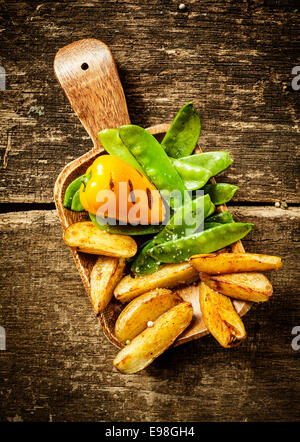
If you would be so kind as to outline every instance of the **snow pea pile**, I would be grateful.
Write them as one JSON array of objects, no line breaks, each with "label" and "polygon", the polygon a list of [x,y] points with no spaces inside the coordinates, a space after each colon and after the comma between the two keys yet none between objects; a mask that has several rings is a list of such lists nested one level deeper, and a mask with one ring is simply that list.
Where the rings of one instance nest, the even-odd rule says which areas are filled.
[{"label": "snow pea pile", "polygon": [[[119,157],[146,177],[159,191],[166,205],[169,205],[171,215],[165,225],[121,225],[117,223],[113,225],[89,212],[90,219],[98,228],[111,233],[127,235],[155,235],[145,243],[131,263],[131,271],[136,275],[143,275],[155,272],[165,263],[173,263],[187,261],[193,254],[210,253],[225,247],[241,239],[251,231],[253,224],[247,223],[236,223],[229,212],[216,213],[216,206],[226,203],[232,199],[238,187],[227,183],[208,183],[210,179],[223,171],[233,163],[228,152],[221,151],[192,154],[195,148],[201,131],[201,123],[199,114],[192,103],[187,103],[178,112],[161,143],[156,138],[143,128],[135,125],[128,125],[115,129],[107,129],[98,133],[101,143],[107,153]],[[75,179],[66,189],[64,203],[66,208],[76,211],[84,211],[80,198],[80,189],[89,178],[85,175]],[[195,196],[195,190],[203,189],[205,195]],[[167,196],[174,193],[172,199]]]}]

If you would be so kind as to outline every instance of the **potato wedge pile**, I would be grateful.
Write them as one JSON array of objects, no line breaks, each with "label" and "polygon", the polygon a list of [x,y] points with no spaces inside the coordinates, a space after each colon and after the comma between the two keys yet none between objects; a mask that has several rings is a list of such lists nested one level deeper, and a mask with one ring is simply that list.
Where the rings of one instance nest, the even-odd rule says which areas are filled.
[{"label": "potato wedge pile", "polygon": [[186,302],[182,302],[168,310],[160,316],[154,322],[149,320],[148,326],[120,351],[114,360],[114,366],[121,372],[125,374],[133,374],[145,368],[157,357],[170,347],[178,336],[185,330],[192,320],[193,314],[193,309],[190,303]]},{"label": "potato wedge pile", "polygon": [[167,289],[155,289],[140,296],[129,303],[124,309],[117,319],[115,326],[115,335],[118,339],[118,340],[124,344],[134,338],[146,328],[148,323],[156,320],[159,316],[178,304],[182,302],[182,300],[178,295]]},{"label": "potato wedge pile", "polygon": [[[183,331],[189,324],[187,308],[178,295],[171,292],[170,288],[175,287],[182,283],[189,283],[196,280],[200,275],[199,296],[200,308],[205,325],[214,338],[225,348],[235,347],[245,340],[246,336],[245,327],[232,302],[231,298],[245,301],[262,302],[269,300],[273,292],[272,286],[268,278],[260,271],[279,269],[282,265],[280,257],[246,253],[230,253],[225,250],[213,254],[197,255],[190,258],[189,262],[166,265],[152,274],[133,278],[128,274],[119,282],[114,291],[114,296],[123,303],[131,301],[124,309],[117,320],[115,328],[115,335],[123,343],[127,344],[114,360],[115,367],[123,373],[133,373],[146,367],[151,361],[172,344],[179,334],[179,329]],[[183,308],[185,312],[185,328],[181,313],[179,317],[173,315]],[[171,325],[167,326],[167,321],[174,321]]]},{"label": "potato wedge pile", "polygon": [[192,266],[199,272],[201,281],[199,293],[200,308],[205,325],[214,338],[225,348],[239,345],[246,337],[246,332],[242,321],[235,309],[230,298],[238,299],[243,301],[262,302],[268,301],[273,293],[272,285],[266,276],[258,272],[268,270],[275,270],[282,267],[282,263],[280,257],[259,254],[241,253],[215,253],[213,254],[204,254],[192,256],[189,261]]},{"label": "potato wedge pile", "polygon": [[203,320],[208,330],[221,346],[228,348],[238,346],[247,336],[242,320],[235,310],[232,299],[255,302],[267,302],[274,292],[271,283],[262,272],[282,268],[282,263],[279,257],[259,254],[243,253],[230,253],[226,248],[214,253],[194,255],[186,262],[162,265],[157,271],[150,274],[134,277],[126,273],[126,259],[136,255],[137,245],[133,237],[117,234],[113,234],[100,230],[90,222],[83,221],[70,225],[63,234],[66,244],[81,252],[98,255],[90,274],[90,297],[94,312],[98,316],[104,311],[113,297],[122,304],[127,304],[118,317],[115,324],[114,335],[123,347],[114,360],[113,364],[118,371],[125,374],[133,374],[147,367],[153,360],[170,347],[190,324],[193,317],[193,308],[190,302],[186,302],[175,292],[171,290],[183,284],[190,284],[200,279],[199,288],[199,302]]}]

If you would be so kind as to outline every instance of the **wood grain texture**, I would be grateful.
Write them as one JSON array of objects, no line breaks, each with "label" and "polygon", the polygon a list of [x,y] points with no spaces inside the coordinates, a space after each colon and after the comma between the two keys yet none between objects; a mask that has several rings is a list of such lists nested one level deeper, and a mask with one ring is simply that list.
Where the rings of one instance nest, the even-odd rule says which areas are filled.
[{"label": "wood grain texture", "polygon": [[0,215],[1,277],[1,311],[0,322],[7,331],[7,351],[0,353],[0,420],[81,420],[127,421],[144,420],[151,421],[246,420],[289,421],[297,419],[299,412],[298,364],[300,355],[291,348],[291,329],[299,323],[300,308],[298,288],[295,282],[299,277],[299,268],[294,264],[299,257],[299,230],[300,208],[286,210],[264,207],[233,207],[232,211],[236,220],[255,222],[255,230],[243,241],[247,250],[260,253],[265,252],[282,255],[284,270],[268,273],[275,289],[271,302],[254,306],[243,319],[249,337],[238,349],[224,350],[209,336],[168,351],[143,372],[130,376],[121,375],[111,368],[116,349],[103,336],[70,254],[63,242],[56,211],[34,211]]},{"label": "wood grain texture", "polygon": [[73,41],[88,37],[97,38],[107,43],[112,50],[126,94],[131,121],[145,127],[171,120],[180,106],[192,99],[201,114],[203,124],[201,143],[203,150],[230,150],[236,162],[224,176],[224,180],[241,186],[234,201],[271,202],[282,200],[298,203],[297,140],[299,136],[299,93],[292,92],[290,87],[292,67],[300,63],[297,58],[300,17],[294,10],[297,6],[297,1],[189,1],[185,12],[178,11],[178,1],[124,1],[19,2],[9,0],[0,4],[0,64],[5,67],[7,74],[7,90],[0,93],[0,146],[2,165],[0,176],[0,202],[23,202],[48,203],[52,201],[52,190],[56,177],[65,164],[88,151],[92,145],[63,94],[53,75],[52,63],[57,50]]},{"label": "wood grain texture", "polygon": [[202,116],[201,147],[205,150],[230,150],[235,162],[224,175],[224,180],[241,186],[234,199],[236,205],[246,203],[254,207],[232,207],[236,219],[255,222],[255,230],[243,242],[247,251],[280,254],[284,262],[284,270],[270,274],[275,291],[271,301],[263,305],[255,305],[244,318],[248,338],[240,348],[225,351],[210,337],[188,343],[163,355],[145,371],[125,378],[111,368],[116,349],[102,335],[71,257],[61,238],[62,232],[55,212],[47,210],[0,214],[1,276],[0,301],[0,322],[7,330],[7,352],[0,352],[0,420],[59,420],[150,421],[247,420],[290,421],[299,419],[299,352],[293,351],[291,329],[300,323],[299,288],[299,207],[291,207],[288,211],[262,206],[282,199],[294,204],[299,203],[298,180],[299,94],[290,88],[292,66],[298,66],[300,14],[293,11],[299,7],[297,0],[188,1],[186,12],[180,12],[176,0],[67,1],[0,1],[0,65],[6,68],[7,90],[0,93],[0,204],[1,211],[12,210],[8,203],[51,203],[53,186],[57,176],[66,164],[91,149],[91,141],[55,80],[52,67],[55,54],[62,47],[76,40],[93,37],[104,41],[112,50],[124,89],[132,122],[146,127],[171,120],[180,106],[192,99]]}]

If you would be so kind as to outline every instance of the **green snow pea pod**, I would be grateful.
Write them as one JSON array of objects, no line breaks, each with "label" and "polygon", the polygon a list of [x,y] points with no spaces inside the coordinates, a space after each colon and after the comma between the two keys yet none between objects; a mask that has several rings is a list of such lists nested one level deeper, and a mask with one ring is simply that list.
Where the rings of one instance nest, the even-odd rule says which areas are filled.
[{"label": "green snow pea pod", "polygon": [[78,189],[75,193],[72,199],[71,210],[80,212],[85,210],[80,201],[80,189]]},{"label": "green snow pea pod", "polygon": [[226,183],[218,183],[214,184],[208,184],[204,186],[204,193],[210,195],[212,202],[216,205],[218,205],[226,203],[231,200],[234,195],[238,189],[238,186]]},{"label": "green snow pea pod", "polygon": [[200,228],[204,219],[210,214],[214,212],[215,207],[211,201],[209,195],[203,195],[187,203],[176,211],[170,219],[162,231],[157,235],[148,243],[145,246],[134,261],[131,268],[132,272],[137,275],[143,275],[151,273],[158,270],[160,266],[160,263],[149,255],[149,250],[156,245],[168,241],[168,240],[178,238],[187,233],[192,234]]},{"label": "green snow pea pod", "polygon": [[184,105],[179,111],[175,117],[162,141],[162,146],[170,157],[177,158],[189,155],[193,152],[199,137],[201,129],[200,115],[191,102]]},{"label": "green snow pea pod", "polygon": [[[135,125],[127,125],[125,126],[121,126],[119,130],[121,140],[141,165],[145,173],[151,182],[155,185],[157,189],[161,191],[163,197],[170,203],[171,207],[178,207],[181,205],[187,190],[181,178],[176,170],[173,166],[168,156],[156,138],[144,129]],[[169,199],[170,193],[172,197]]]},{"label": "green snow pea pod", "polygon": [[83,178],[80,176],[70,183],[65,192],[64,198],[64,202],[63,204],[65,208],[71,209],[71,208],[73,197],[78,190],[79,190],[82,183],[81,179]]},{"label": "green snow pea pod", "polygon": [[177,160],[181,163],[186,164],[192,167],[202,167],[206,169],[210,170],[213,175],[214,176],[224,170],[231,165],[233,161],[228,152],[224,151],[212,151],[210,152],[205,152],[181,158]]},{"label": "green snow pea pod", "polygon": [[208,217],[212,215],[215,211],[215,206],[213,202],[211,200],[211,204],[208,212],[206,217]]},{"label": "green snow pea pod", "polygon": [[137,257],[133,262],[131,267],[131,271],[136,275],[145,275],[153,273],[159,269],[161,267],[161,263],[157,260],[153,258],[148,254],[149,250],[153,248],[154,244],[154,239],[153,239],[146,244],[140,253]]},{"label": "green snow pea pod", "polygon": [[213,252],[223,248],[243,238],[251,231],[253,224],[249,223],[228,223],[199,232],[187,237],[184,237],[157,245],[150,249],[149,253],[152,257],[160,262],[167,263],[173,263],[186,261],[193,255]]},{"label": "green snow pea pod", "polygon": [[222,223],[212,222],[205,222],[204,225],[204,230],[206,230],[222,225]]},{"label": "green snow pea pod", "polygon": [[179,160],[171,160],[174,166],[181,177],[184,183],[185,187],[189,190],[196,190],[202,188],[213,175],[210,170],[204,168],[199,166],[193,166],[189,164],[185,164]]},{"label": "green snow pea pod", "polygon": [[174,240],[181,237],[193,234],[201,228],[205,218],[216,208],[211,201],[209,194],[198,197],[188,202],[182,207],[177,209],[164,228],[154,239],[154,244],[163,243],[170,240]]},{"label": "green snow pea pod", "polygon": [[153,234],[158,232],[164,227],[161,225],[139,225],[135,226],[131,225],[114,225],[106,224],[104,219],[102,224],[101,222],[101,218],[93,214],[89,213],[89,217],[95,226],[104,231],[115,234],[119,234],[132,236]]},{"label": "green snow pea pod", "polygon": [[232,214],[228,211],[224,211],[226,212],[221,212],[209,217],[206,221],[209,222],[214,222],[224,224],[230,223],[234,222]]},{"label": "green snow pea pod", "polygon": [[171,158],[171,161],[181,177],[185,185],[188,190],[195,190],[204,186],[210,178],[221,172],[233,163],[228,152],[208,152],[189,156],[178,160]]},{"label": "green snow pea pod", "polygon": [[121,139],[119,135],[119,129],[106,129],[98,133],[98,137],[100,141],[106,152],[110,153],[109,154],[117,156],[132,166],[143,174],[145,173],[142,168],[128,149],[124,144]]},{"label": "green snow pea pod", "polygon": [[214,152],[207,152],[193,155],[175,160],[176,159],[170,158],[185,184],[188,190],[195,190],[200,188],[205,185],[210,178],[217,175],[231,165],[233,161],[228,152],[221,152],[218,151]]}]

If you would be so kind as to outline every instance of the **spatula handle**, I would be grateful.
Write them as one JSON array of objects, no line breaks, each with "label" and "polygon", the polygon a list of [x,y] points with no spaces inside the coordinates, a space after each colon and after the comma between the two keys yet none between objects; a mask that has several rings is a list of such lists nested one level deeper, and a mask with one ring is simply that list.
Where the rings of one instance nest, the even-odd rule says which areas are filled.
[{"label": "spatula handle", "polygon": [[73,43],[60,49],[57,54],[54,61],[54,72],[72,107],[92,139],[94,144],[94,148],[100,148],[100,142],[97,135],[100,130],[107,128],[114,128],[130,123],[126,101],[123,89],[118,74],[115,62],[112,56],[110,49],[101,41],[94,39],[85,39]]}]

